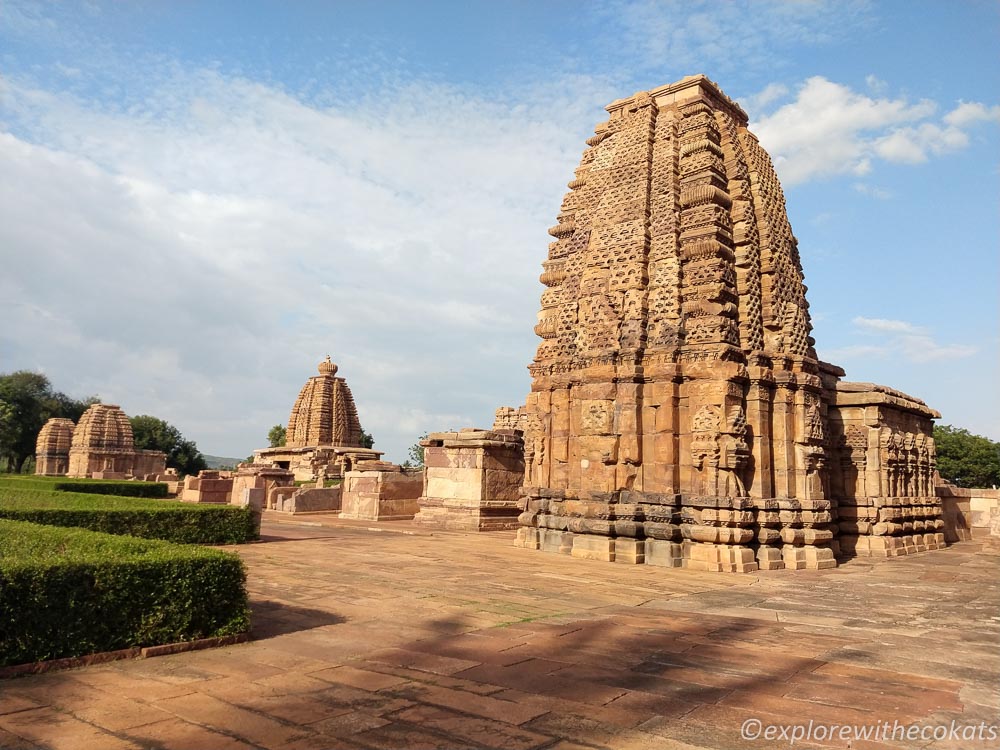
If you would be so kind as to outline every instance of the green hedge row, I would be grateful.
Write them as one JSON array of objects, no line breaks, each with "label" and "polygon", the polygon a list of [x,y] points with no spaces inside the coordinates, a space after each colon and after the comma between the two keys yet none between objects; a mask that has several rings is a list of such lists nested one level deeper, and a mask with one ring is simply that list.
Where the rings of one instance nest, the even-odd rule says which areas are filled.
[{"label": "green hedge row", "polygon": [[164,483],[130,481],[126,482],[93,482],[64,481],[54,484],[53,488],[58,491],[130,497],[151,498],[168,498],[168,486]]},{"label": "green hedge row", "polygon": [[0,486],[0,518],[56,526],[85,528],[94,531],[184,543],[211,544],[240,544],[259,539],[259,517],[255,518],[250,509],[227,505],[202,505],[160,500],[58,492],[49,490],[8,489]]},{"label": "green hedge row", "polygon": [[19,489],[52,490],[57,488],[63,491],[71,491],[132,497],[153,497],[157,498],[168,497],[166,484],[133,480],[98,480],[87,478],[68,478],[64,476],[18,475],[0,473],[0,492],[4,489]]},{"label": "green hedge row", "polygon": [[0,649],[0,665],[4,666],[92,653],[237,634],[249,630],[249,611],[243,562],[233,554],[205,548],[63,528],[0,520]]}]

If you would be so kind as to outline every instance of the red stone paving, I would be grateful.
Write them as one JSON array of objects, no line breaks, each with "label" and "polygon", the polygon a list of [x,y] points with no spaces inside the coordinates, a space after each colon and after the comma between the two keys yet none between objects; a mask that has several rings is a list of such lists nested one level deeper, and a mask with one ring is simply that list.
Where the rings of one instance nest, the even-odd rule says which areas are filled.
[{"label": "red stone paving", "polygon": [[267,517],[264,542],[235,549],[247,562],[254,617],[254,641],[215,649],[111,663],[0,681],[0,747],[4,750],[154,750],[321,750],[390,748],[560,750],[681,750],[693,748],[1000,748],[1000,740],[926,739],[770,741],[740,736],[748,718],[775,726],[806,724],[1000,725],[1000,558],[983,554],[975,543],[889,560],[854,560],[835,570],[728,575],[584,561],[512,547],[512,534],[431,533],[404,522],[377,527],[324,517],[290,520]]}]

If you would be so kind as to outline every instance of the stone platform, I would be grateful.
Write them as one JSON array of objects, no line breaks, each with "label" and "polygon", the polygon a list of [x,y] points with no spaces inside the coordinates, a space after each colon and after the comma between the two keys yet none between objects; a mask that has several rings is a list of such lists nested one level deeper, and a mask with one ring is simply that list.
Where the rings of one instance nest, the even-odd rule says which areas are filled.
[{"label": "stone platform", "polygon": [[[307,521],[265,512],[262,542],[237,549],[246,562],[254,612],[253,643],[0,681],[0,747],[11,750],[75,748],[175,750],[401,748],[557,750],[669,750],[790,747],[786,742],[741,739],[741,726],[750,719],[767,726],[818,723],[932,727],[1000,724],[1000,558],[980,553],[978,542],[961,542],[945,550],[890,559],[856,558],[831,571],[767,571],[735,576],[644,566],[621,566],[515,549],[512,532],[466,534],[428,530],[406,521],[383,524],[310,516]],[[994,748],[998,743],[956,740],[855,742],[853,748]],[[795,742],[794,748],[847,747],[839,741]]]}]

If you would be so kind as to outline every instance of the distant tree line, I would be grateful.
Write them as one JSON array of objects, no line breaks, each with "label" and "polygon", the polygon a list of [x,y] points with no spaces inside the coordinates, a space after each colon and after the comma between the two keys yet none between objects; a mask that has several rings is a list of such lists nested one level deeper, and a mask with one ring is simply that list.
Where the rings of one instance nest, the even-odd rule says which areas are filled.
[{"label": "distant tree line", "polygon": [[934,437],[937,456],[937,469],[942,479],[959,487],[971,487],[986,488],[1000,486],[1000,443],[983,436],[972,434],[968,430],[947,425],[936,425],[934,429]]},{"label": "distant tree line", "polygon": [[[35,453],[37,437],[42,427],[51,418],[69,418],[76,424],[88,407],[101,401],[97,395],[78,400],[55,390],[46,375],[27,371],[18,371],[0,375],[0,469],[20,474],[30,466]],[[130,418],[137,449],[162,451],[167,454],[166,464],[184,474],[196,473],[207,466],[194,441],[186,440],[176,428],[156,417],[143,415]]]},{"label": "distant tree line", "polygon": [[94,396],[78,400],[55,390],[45,374],[21,370],[7,374],[0,374],[0,467],[19,474],[34,455],[38,433],[48,419],[58,417],[71,419],[76,423],[89,406],[100,401]]}]

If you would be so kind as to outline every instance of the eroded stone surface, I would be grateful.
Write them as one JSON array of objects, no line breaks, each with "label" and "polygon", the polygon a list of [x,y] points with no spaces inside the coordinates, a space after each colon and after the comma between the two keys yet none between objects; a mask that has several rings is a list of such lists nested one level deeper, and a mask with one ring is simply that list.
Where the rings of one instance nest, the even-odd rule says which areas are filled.
[{"label": "eroded stone surface", "polygon": [[518,544],[588,559],[746,572],[759,568],[832,568],[838,555],[893,555],[943,546],[943,520],[933,488],[934,451],[931,420],[939,415],[918,400],[882,386],[839,382],[844,370],[817,360],[797,243],[787,219],[782,191],[768,155],[747,128],[747,114],[702,75],[609,104],[609,120],[598,125],[563,202],[540,280],[545,285],[536,332],[542,340],[530,369],[534,381],[522,414],[504,409],[498,420],[524,426],[526,504]]},{"label": "eroded stone surface", "polygon": [[432,433],[420,442],[424,449],[424,485],[415,522],[423,526],[470,531],[484,531],[517,528],[520,511],[518,501],[524,474],[523,439],[518,431],[511,429],[489,431],[470,429],[454,432]]}]

